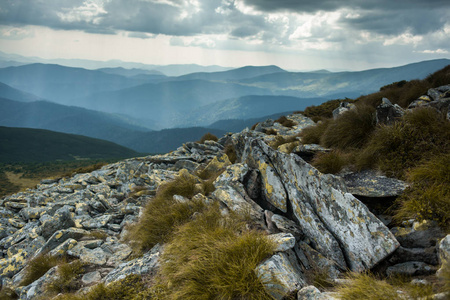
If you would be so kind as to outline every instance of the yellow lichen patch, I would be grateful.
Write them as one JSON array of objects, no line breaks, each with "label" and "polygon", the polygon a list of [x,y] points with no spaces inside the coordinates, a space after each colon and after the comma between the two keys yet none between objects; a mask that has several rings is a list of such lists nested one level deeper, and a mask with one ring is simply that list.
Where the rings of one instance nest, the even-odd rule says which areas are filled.
[{"label": "yellow lichen patch", "polygon": [[264,182],[265,189],[269,195],[273,194],[273,190],[274,190],[272,185],[268,183],[267,168],[268,167],[267,163],[264,162],[262,163],[258,161],[258,168],[262,176],[262,178]]},{"label": "yellow lichen patch", "polygon": [[63,235],[63,231],[61,231],[57,233],[55,237],[56,240],[60,239]]}]

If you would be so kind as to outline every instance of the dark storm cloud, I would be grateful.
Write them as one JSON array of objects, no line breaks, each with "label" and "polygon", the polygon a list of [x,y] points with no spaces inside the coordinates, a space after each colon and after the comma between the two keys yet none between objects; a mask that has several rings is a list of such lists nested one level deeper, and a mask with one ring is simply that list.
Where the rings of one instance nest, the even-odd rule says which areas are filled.
[{"label": "dark storm cloud", "polygon": [[[176,36],[192,36],[204,34],[220,34],[227,35],[235,39],[248,39],[255,36],[269,43],[289,45],[291,36],[300,25],[303,13],[333,12],[341,9],[343,12],[338,22],[341,28],[338,32],[325,24],[309,29],[311,34],[306,36],[311,42],[318,38],[331,42],[345,41],[356,31],[366,31],[382,35],[395,36],[406,32],[415,35],[421,35],[441,31],[450,18],[450,0],[381,0],[377,1],[359,0],[347,0],[343,1],[329,0],[202,0],[195,1],[181,0],[2,0],[0,7],[0,24],[13,26],[38,25],[56,29],[75,30],[105,34],[112,34],[120,30],[133,32],[135,37],[145,38],[147,34],[153,35],[162,34]],[[266,17],[268,12],[277,12],[287,17],[288,21],[268,21]],[[256,13],[245,13],[241,9],[242,3],[254,9]],[[284,14],[284,12],[298,13],[298,18],[293,14]]]}]

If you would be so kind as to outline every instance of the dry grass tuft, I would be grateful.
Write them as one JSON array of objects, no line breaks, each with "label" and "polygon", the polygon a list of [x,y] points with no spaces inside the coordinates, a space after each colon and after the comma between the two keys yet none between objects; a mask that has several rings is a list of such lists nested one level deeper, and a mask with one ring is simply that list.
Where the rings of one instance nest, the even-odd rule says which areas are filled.
[{"label": "dry grass tuft", "polygon": [[262,233],[246,230],[245,225],[239,217],[234,216],[222,217],[217,204],[202,213],[194,220],[179,228],[167,245],[162,258],[161,275],[164,282],[170,286],[167,290],[167,299],[271,299],[266,293],[260,281],[254,272],[256,266],[273,252],[274,246]]},{"label": "dry grass tuft", "polygon": [[198,142],[198,143],[203,144],[206,142],[204,141],[213,141],[217,142],[218,140],[217,136],[214,135],[214,134],[207,132],[209,133],[204,134]]}]

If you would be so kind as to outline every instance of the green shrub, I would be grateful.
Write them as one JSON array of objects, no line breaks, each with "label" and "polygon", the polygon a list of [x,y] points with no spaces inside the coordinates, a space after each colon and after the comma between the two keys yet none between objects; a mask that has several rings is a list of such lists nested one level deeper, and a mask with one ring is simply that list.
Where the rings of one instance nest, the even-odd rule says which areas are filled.
[{"label": "green shrub", "polygon": [[320,172],[325,173],[337,174],[342,170],[344,166],[348,165],[349,161],[348,155],[346,155],[340,151],[334,150],[329,152],[319,153],[314,157],[311,163],[315,168],[317,168]]},{"label": "green shrub", "polygon": [[30,261],[27,266],[25,270],[25,274],[22,281],[21,280],[20,286],[26,286],[30,284],[41,277],[49,270],[59,264],[67,262],[65,258],[59,258],[55,256],[50,256],[46,254],[41,254]]},{"label": "green shrub", "polygon": [[331,147],[344,150],[347,149],[356,149],[361,147],[365,144],[373,130],[375,129],[375,119],[374,117],[375,109],[369,106],[357,106],[357,108],[347,111],[338,118],[332,121],[324,132],[321,138],[321,144],[327,147]]},{"label": "green shrub", "polygon": [[282,125],[282,126],[290,128],[296,125],[297,125],[297,123],[290,119],[289,120],[286,116],[282,116],[276,120],[275,121]]},{"label": "green shrub", "polygon": [[160,271],[161,279],[167,286],[167,299],[271,299],[266,293],[260,281],[254,272],[256,266],[273,252],[274,246],[266,236],[259,232],[246,230],[244,222],[233,214],[225,218],[221,214],[218,205],[214,205],[190,222],[179,228],[173,237],[168,243],[162,256],[162,262]]},{"label": "green shrub", "polygon": [[320,140],[324,132],[325,132],[332,120],[330,119],[325,119],[321,121],[320,121],[313,126],[308,127],[303,129],[300,134],[302,141],[303,144],[320,144]]},{"label": "green shrub", "polygon": [[410,170],[407,175],[407,179],[412,185],[397,200],[398,209],[396,215],[397,219],[415,218],[419,220],[431,219],[439,222],[444,226],[450,224],[450,153],[442,155],[436,155],[426,162],[421,164],[415,168]]},{"label": "green shrub", "polygon": [[217,143],[218,139],[217,136],[214,135],[214,134],[207,132],[209,133],[204,134],[198,142],[198,143],[203,144],[206,142],[204,141],[216,141]]},{"label": "green shrub", "polygon": [[356,164],[359,169],[377,167],[383,171],[389,176],[394,176],[403,179],[407,169],[415,166],[422,160],[439,154],[448,152],[450,147],[450,123],[438,112],[431,108],[418,108],[408,113],[399,121],[390,126],[381,126],[377,128],[371,137],[366,146],[356,159]]},{"label": "green shrub", "polygon": [[173,181],[163,184],[159,189],[155,197],[147,204],[141,217],[137,223],[130,226],[128,233],[125,239],[129,241],[134,251],[138,253],[151,249],[155,245],[166,241],[169,237],[176,227],[189,221],[194,212],[200,211],[204,209],[205,205],[202,201],[195,200],[184,202],[178,202],[173,199],[173,195],[180,195],[190,199],[195,194],[197,181],[195,177],[186,172],[183,172]]}]

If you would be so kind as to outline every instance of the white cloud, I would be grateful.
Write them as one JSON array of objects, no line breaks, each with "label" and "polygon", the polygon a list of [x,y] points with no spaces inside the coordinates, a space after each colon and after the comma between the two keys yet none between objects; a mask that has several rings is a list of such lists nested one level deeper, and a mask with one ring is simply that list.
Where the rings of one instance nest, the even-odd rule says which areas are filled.
[{"label": "white cloud", "polygon": [[100,24],[101,19],[103,15],[107,13],[103,7],[103,1],[99,0],[90,0],[88,1],[84,1],[81,6],[72,8],[65,8],[60,12],[56,13],[62,22],[66,22],[70,23],[77,22],[82,22],[91,23],[96,25]]},{"label": "white cloud", "polygon": [[8,27],[0,28],[0,39],[20,40],[32,37],[34,36],[34,31],[29,29],[30,28],[22,27],[12,27],[6,26]]}]

